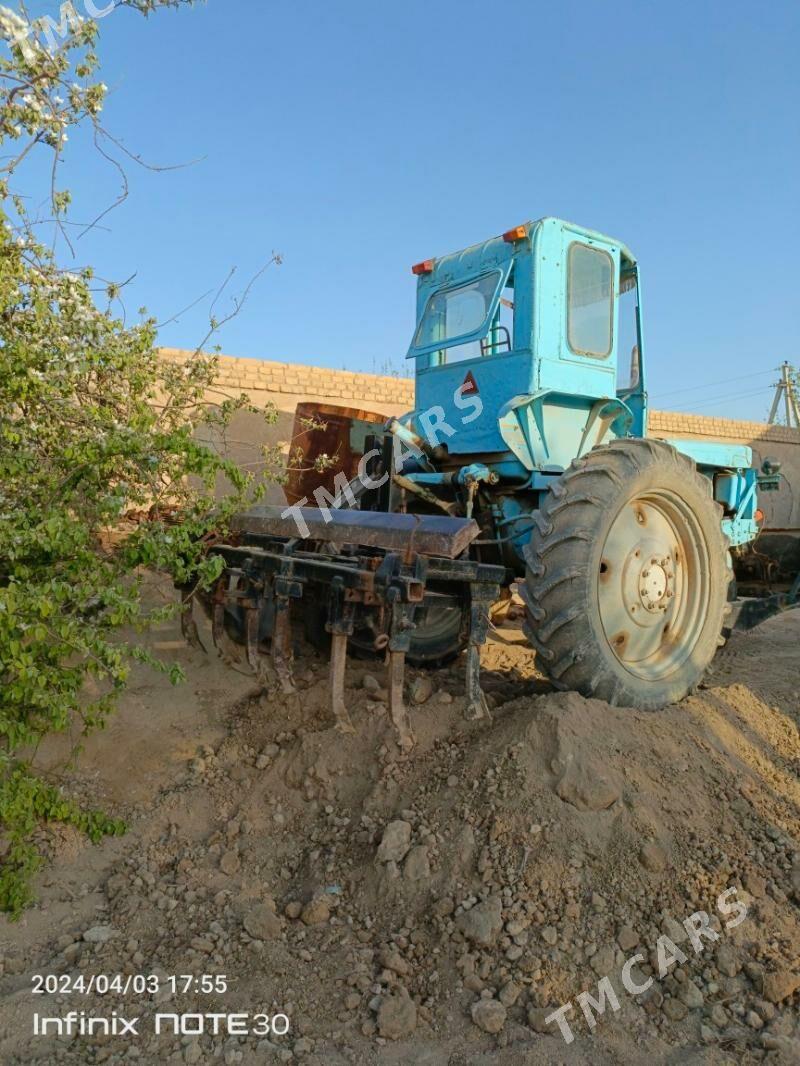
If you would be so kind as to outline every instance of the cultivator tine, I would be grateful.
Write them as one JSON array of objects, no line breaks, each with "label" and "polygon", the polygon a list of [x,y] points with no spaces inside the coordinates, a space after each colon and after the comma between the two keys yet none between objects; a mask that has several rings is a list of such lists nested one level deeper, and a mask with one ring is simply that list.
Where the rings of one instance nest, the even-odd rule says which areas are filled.
[{"label": "cultivator tine", "polygon": [[219,657],[227,663],[240,661],[238,650],[228,636],[225,626],[225,608],[223,603],[217,602],[213,605],[212,620],[212,638]]},{"label": "cultivator tine", "polygon": [[389,651],[389,688],[390,712],[397,734],[399,746],[404,753],[410,752],[415,744],[415,738],[411,726],[407,708],[405,704],[403,691],[405,662],[405,651]]},{"label": "cultivator tine", "polygon": [[266,688],[269,682],[267,666],[267,661],[260,651],[260,633],[261,609],[260,605],[255,607],[249,607],[245,609],[245,625],[246,655],[247,661],[257,679],[262,687]]},{"label": "cultivator tine", "polygon": [[355,730],[346,706],[344,695],[345,670],[348,638],[346,633],[333,633],[331,640],[331,655],[330,678],[332,709],[335,720],[335,727],[340,733],[353,734]]},{"label": "cultivator tine", "polygon": [[465,717],[469,720],[479,720],[486,717],[491,722],[491,717],[485,695],[480,684],[480,644],[470,642],[467,650],[466,673],[466,693],[467,701],[465,711]]},{"label": "cultivator tine", "polygon": [[290,610],[290,601],[288,597],[275,595],[275,617],[271,645],[272,663],[282,692],[286,695],[293,695],[297,692],[291,671],[292,644]]},{"label": "cultivator tine", "polygon": [[200,638],[198,628],[193,616],[194,590],[193,586],[185,586],[181,588],[181,604],[180,620],[182,636],[189,646],[206,653],[206,649]]},{"label": "cultivator tine", "polygon": [[260,613],[259,608],[246,608],[245,613],[246,660],[255,674],[259,674],[261,667],[261,658],[259,649]]},{"label": "cultivator tine", "polygon": [[485,584],[473,584],[470,588],[471,603],[470,608],[470,626],[466,668],[466,701],[465,716],[468,720],[492,719],[487,702],[480,684],[480,650],[486,641],[489,625],[489,611],[492,604],[497,597],[499,590],[496,586]]},{"label": "cultivator tine", "polygon": [[353,603],[346,601],[344,589],[341,580],[334,579],[329,593],[327,630],[331,635],[331,657],[330,672],[331,704],[336,729],[343,733],[351,734],[355,732],[344,698],[345,669],[348,637],[353,634],[354,612]]},{"label": "cultivator tine", "polygon": [[219,655],[226,663],[240,662],[241,658],[239,650],[228,635],[225,623],[225,601],[229,593],[235,591],[239,579],[235,573],[230,573],[227,578],[227,589],[225,576],[221,577],[216,585],[212,613],[212,639]]},{"label": "cultivator tine", "polygon": [[388,647],[388,685],[390,701],[390,713],[396,731],[398,744],[403,753],[409,753],[415,745],[415,738],[412,731],[408,711],[405,705],[403,689],[405,661],[406,654],[410,647],[411,633],[415,627],[414,620],[415,604],[402,602],[396,594],[391,600],[392,610],[390,637]]}]

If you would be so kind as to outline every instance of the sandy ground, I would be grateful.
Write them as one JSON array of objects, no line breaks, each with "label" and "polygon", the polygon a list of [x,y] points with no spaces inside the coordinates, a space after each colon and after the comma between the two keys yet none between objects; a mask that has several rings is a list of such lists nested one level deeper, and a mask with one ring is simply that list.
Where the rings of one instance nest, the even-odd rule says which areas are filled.
[{"label": "sandy ground", "polygon": [[[462,666],[410,676],[417,747],[409,759],[398,751],[387,712],[382,665],[353,661],[348,668],[348,698],[357,734],[335,733],[327,708],[326,664],[307,648],[296,648],[297,696],[259,695],[250,677],[185,646],[171,625],[151,635],[155,650],[184,664],[189,680],[178,688],[142,669],[107,729],[89,740],[76,769],[63,769],[64,744],[43,751],[42,766],[65,782],[68,792],[127,819],[129,834],[94,846],[70,829],[44,833],[49,859],[37,880],[37,902],[17,924],[0,919],[0,1062],[240,1062],[479,1064],[799,1062],[800,906],[800,611],[730,640],[700,693],[657,714],[644,714],[550,691],[514,625],[498,630],[484,654],[484,678],[494,722],[464,721]],[[289,1034],[214,1034],[207,1016],[203,1035],[153,1034],[158,1013],[212,1013],[287,1014]],[[34,1036],[34,1014],[60,1018],[69,1012],[140,1019],[137,1036]],[[577,998],[608,975],[620,1003],[589,1028]],[[145,989],[85,990],[92,975],[149,977]],[[696,951],[681,923],[698,910],[709,914],[709,933]],[[735,928],[717,900],[730,887],[747,912]],[[547,1015],[569,1001],[573,1041],[567,1044]],[[634,974],[642,995],[626,992],[620,977],[625,961],[638,952]],[[662,977],[658,949],[666,936],[680,955]],[[58,994],[32,994],[37,975],[57,975]],[[202,990],[202,975],[225,983]]]}]

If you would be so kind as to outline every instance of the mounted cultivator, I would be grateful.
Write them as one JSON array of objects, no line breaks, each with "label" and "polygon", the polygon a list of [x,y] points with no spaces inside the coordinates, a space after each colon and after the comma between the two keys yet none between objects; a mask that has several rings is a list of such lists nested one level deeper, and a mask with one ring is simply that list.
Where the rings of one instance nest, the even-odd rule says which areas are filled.
[{"label": "mounted cultivator", "polygon": [[[316,645],[329,640],[331,707],[337,730],[353,732],[344,694],[345,663],[350,640],[363,654],[384,655],[387,664],[390,713],[401,749],[411,750],[414,740],[404,699],[404,669],[418,618],[435,611],[457,610],[465,623],[459,638],[467,650],[467,716],[478,719],[488,713],[479,678],[479,649],[487,637],[489,608],[499,597],[506,569],[459,557],[480,532],[476,522],[467,519],[403,514],[366,514],[330,511],[330,522],[324,522],[318,509],[301,509],[298,517],[304,528],[304,539],[283,537],[288,523],[280,508],[261,507],[238,517],[233,541],[211,549],[225,560],[226,567],[208,601],[215,644],[226,657],[238,659],[243,645],[248,664],[261,684],[289,695],[296,691],[292,673],[292,618],[304,617],[306,634]],[[184,613],[184,635],[193,642],[197,642],[189,598]],[[269,658],[261,650],[265,639],[271,644]]]},{"label": "mounted cultivator", "polygon": [[[308,640],[330,647],[331,710],[338,730],[352,731],[343,688],[347,652],[386,658],[390,709],[400,745],[407,752],[414,743],[403,693],[404,663],[431,667],[466,653],[467,715],[473,719],[488,716],[479,678],[479,651],[487,636],[490,608],[516,580],[526,608],[525,631],[540,667],[555,686],[640,709],[655,709],[684,697],[700,682],[730,624],[735,562],[759,534],[758,491],[780,487],[779,464],[771,460],[754,470],[750,447],[723,442],[655,439],[649,436],[638,263],[621,242],[556,219],[542,219],[455,254],[418,263],[417,322],[409,354],[416,368],[416,411],[381,424],[376,414],[321,406],[302,422],[308,477],[290,479],[288,508],[256,508],[237,519],[230,541],[210,548],[224,560],[225,569],[208,602],[216,643],[232,658],[243,651],[259,682],[292,694],[292,625],[302,617]],[[796,604],[800,590],[796,581],[789,594],[742,613],[742,625]],[[634,338],[628,382],[618,385],[625,304]],[[337,456],[340,467],[312,484],[318,458]],[[197,639],[188,590],[183,624],[188,639]],[[313,493],[319,507],[305,507]]]}]

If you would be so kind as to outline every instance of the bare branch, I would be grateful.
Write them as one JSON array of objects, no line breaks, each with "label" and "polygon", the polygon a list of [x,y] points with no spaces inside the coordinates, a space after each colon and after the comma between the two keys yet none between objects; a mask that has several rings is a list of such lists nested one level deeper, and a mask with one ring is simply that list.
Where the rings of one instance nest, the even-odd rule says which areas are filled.
[{"label": "bare branch", "polygon": [[191,310],[201,302],[215,290],[210,289],[197,298],[184,308],[173,315],[172,317],[157,324],[156,328],[160,329],[179,320],[180,316]]},{"label": "bare branch", "polygon": [[97,150],[111,165],[117,169],[122,181],[122,190],[116,201],[103,210],[78,236],[78,241],[89,232],[104,218],[124,202],[129,197],[129,184],[126,172],[120,163],[104,150],[98,140],[99,127],[95,125],[93,140]]}]

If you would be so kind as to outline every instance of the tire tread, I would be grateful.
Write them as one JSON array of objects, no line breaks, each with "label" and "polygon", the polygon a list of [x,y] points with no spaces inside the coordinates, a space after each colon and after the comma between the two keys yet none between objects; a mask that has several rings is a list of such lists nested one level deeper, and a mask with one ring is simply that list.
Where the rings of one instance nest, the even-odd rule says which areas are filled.
[{"label": "tire tread", "polygon": [[[574,689],[586,696],[598,696],[613,705],[623,703],[649,710],[663,705],[664,700],[645,691],[650,683],[622,680],[608,658],[613,652],[600,649],[589,618],[585,593],[587,569],[603,518],[630,480],[660,465],[694,486],[709,503],[704,529],[716,528],[713,541],[707,537],[709,555],[724,559],[728,544],[721,528],[722,508],[714,501],[710,480],[698,471],[693,461],[665,442],[651,439],[619,438],[576,459],[548,491],[537,514],[533,535],[525,550],[526,576],[520,587],[526,610],[525,634],[535,650],[542,670],[558,688]],[[715,579],[718,565],[711,559],[712,596],[708,611],[720,611],[718,634],[722,631],[723,603],[717,604]],[[698,683],[708,663],[704,665],[699,676],[688,677],[683,694]]]}]

